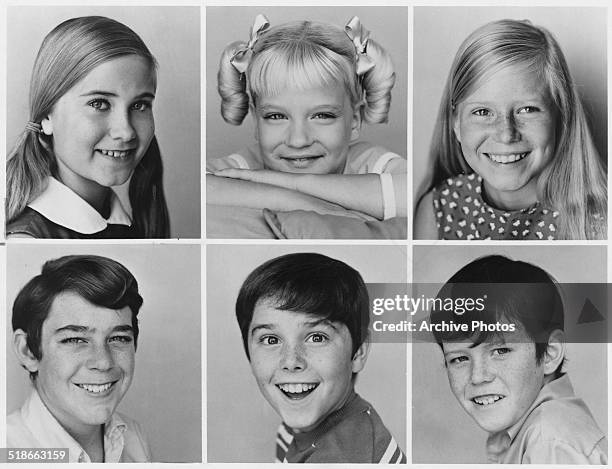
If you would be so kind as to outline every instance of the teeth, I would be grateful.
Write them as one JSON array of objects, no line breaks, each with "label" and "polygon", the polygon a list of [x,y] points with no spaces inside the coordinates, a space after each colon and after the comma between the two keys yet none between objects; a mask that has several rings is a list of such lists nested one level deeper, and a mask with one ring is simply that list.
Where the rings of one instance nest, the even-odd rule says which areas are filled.
[{"label": "teeth", "polygon": [[512,163],[520,160],[527,156],[528,152],[523,153],[499,155],[488,153],[488,157],[495,162],[504,164],[507,163]]},{"label": "teeth", "polygon": [[279,384],[278,386],[282,391],[293,394],[305,392],[309,391],[315,388],[317,384],[295,383]]},{"label": "teeth", "polygon": [[129,151],[123,151],[103,150],[99,150],[102,154],[115,158],[122,158],[126,157],[129,153]]},{"label": "teeth", "polygon": [[488,395],[486,396],[481,396],[473,398],[474,402],[480,405],[488,405],[492,404],[497,401],[503,399],[503,396],[499,395]]},{"label": "teeth", "polygon": [[96,393],[100,393],[105,391],[109,389],[114,384],[112,383],[107,383],[102,385],[90,384],[78,384],[78,386],[88,391],[89,392]]}]

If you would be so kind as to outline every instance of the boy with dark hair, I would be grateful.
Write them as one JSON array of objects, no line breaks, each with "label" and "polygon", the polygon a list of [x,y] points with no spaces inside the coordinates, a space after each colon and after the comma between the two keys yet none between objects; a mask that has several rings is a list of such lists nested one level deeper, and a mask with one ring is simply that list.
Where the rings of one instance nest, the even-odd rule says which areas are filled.
[{"label": "boy with dark hair", "polygon": [[544,270],[529,263],[514,261],[502,256],[488,256],[476,260],[459,270],[440,290],[437,298],[461,298],[486,297],[483,309],[474,308],[461,314],[441,308],[431,310],[431,324],[455,323],[456,329],[433,328],[435,339],[443,351],[448,378],[453,393],[466,412],[490,435],[487,441],[488,460],[492,463],[591,464],[607,464],[607,441],[584,402],[575,396],[568,375],[562,371],[565,356],[563,303],[556,283]]},{"label": "boy with dark hair", "polygon": [[113,260],[98,256],[73,255],[46,262],[40,274],[29,281],[18,294],[13,306],[13,348],[21,365],[29,372],[34,389],[21,408],[7,417],[7,445],[14,448],[69,448],[69,462],[150,462],[150,451],[142,430],[136,422],[115,411],[130,385],[134,370],[136,345],[139,331],[137,316],[143,301],[138,291],[137,281],[124,266]]},{"label": "boy with dark hair", "polygon": [[236,314],[241,331],[245,350],[258,385],[263,395],[283,420],[277,435],[277,462],[331,463],[405,463],[405,456],[371,405],[354,392],[354,380],[365,365],[369,348],[368,342],[369,302],[366,287],[359,273],[344,263],[319,254],[299,253],[275,258],[256,268],[243,283],[236,304]]}]

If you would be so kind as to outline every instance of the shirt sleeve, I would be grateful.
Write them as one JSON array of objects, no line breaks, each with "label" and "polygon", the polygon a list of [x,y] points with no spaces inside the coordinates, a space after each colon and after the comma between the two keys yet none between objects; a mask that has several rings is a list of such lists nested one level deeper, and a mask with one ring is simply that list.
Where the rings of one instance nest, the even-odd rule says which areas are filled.
[{"label": "shirt sleeve", "polygon": [[522,464],[553,464],[572,465],[576,464],[587,465],[607,465],[607,451],[604,437],[587,453],[562,440],[549,440],[539,441],[537,445],[529,445],[526,450],[521,461]]},{"label": "shirt sleeve", "polygon": [[248,163],[246,158],[242,155],[238,153],[236,153],[223,157],[207,161],[207,165],[206,168],[207,172],[213,172],[218,171],[224,169],[232,168],[237,169],[251,169]]}]

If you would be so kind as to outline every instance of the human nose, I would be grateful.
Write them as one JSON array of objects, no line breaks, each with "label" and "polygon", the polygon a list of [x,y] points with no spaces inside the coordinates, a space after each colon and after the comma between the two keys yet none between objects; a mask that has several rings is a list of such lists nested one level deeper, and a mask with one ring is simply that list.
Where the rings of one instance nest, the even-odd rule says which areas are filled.
[{"label": "human nose", "polygon": [[285,371],[303,371],[306,367],[306,362],[303,348],[297,344],[287,344],[283,346],[281,353],[281,368]]},{"label": "human nose", "polygon": [[109,131],[111,138],[124,141],[130,141],[136,138],[136,134],[129,112],[117,111],[112,114],[111,118]]},{"label": "human nose", "polygon": [[92,369],[101,370],[107,370],[113,367],[114,361],[112,353],[110,349],[110,345],[106,343],[102,344],[93,344],[88,358],[87,363],[88,368]]},{"label": "human nose", "polygon": [[309,146],[312,142],[312,138],[310,129],[307,123],[300,121],[296,120],[291,122],[287,130],[286,142],[288,146],[296,148],[300,148]]},{"label": "human nose", "polygon": [[490,365],[486,359],[476,359],[472,361],[471,374],[471,382],[475,385],[490,382],[494,379],[494,372],[491,368]]},{"label": "human nose", "polygon": [[499,141],[503,143],[511,143],[520,140],[520,135],[515,118],[511,114],[506,116],[501,116],[495,124],[495,128],[496,136]]}]

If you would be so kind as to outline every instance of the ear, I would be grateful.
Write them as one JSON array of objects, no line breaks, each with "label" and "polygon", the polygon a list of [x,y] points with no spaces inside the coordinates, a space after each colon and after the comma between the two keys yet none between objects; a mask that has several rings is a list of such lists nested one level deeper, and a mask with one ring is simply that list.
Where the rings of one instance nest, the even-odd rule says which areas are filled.
[{"label": "ear", "polygon": [[259,122],[257,118],[256,111],[255,107],[252,101],[253,100],[250,100],[249,105],[249,112],[253,121],[254,137],[255,141],[258,142],[259,140]]},{"label": "ear", "polygon": [[46,116],[48,117],[43,118],[41,122],[41,125],[43,134],[47,135],[49,136],[53,134],[53,127],[52,120],[50,116]]},{"label": "ear", "polygon": [[362,124],[362,118],[361,111],[364,105],[365,104],[361,103],[356,106],[353,112],[352,120],[351,125],[351,132],[350,141],[353,142],[359,138]]},{"label": "ear", "polygon": [[456,138],[459,143],[461,143],[460,124],[460,119],[458,115],[458,111],[456,108],[454,112],[453,110],[453,117],[452,115],[453,123],[453,130]]},{"label": "ear", "polygon": [[552,332],[549,337],[546,352],[543,358],[544,374],[549,375],[555,372],[555,371],[563,361],[565,354],[565,340],[563,331],[557,329]]},{"label": "ear", "polygon": [[358,349],[353,356],[352,361],[352,373],[359,373],[364,367],[367,360],[370,345],[368,340],[366,339]]},{"label": "ear", "polygon": [[13,334],[13,349],[20,363],[27,371],[32,372],[38,371],[39,361],[31,352],[27,344],[27,334],[21,329],[17,329]]}]

